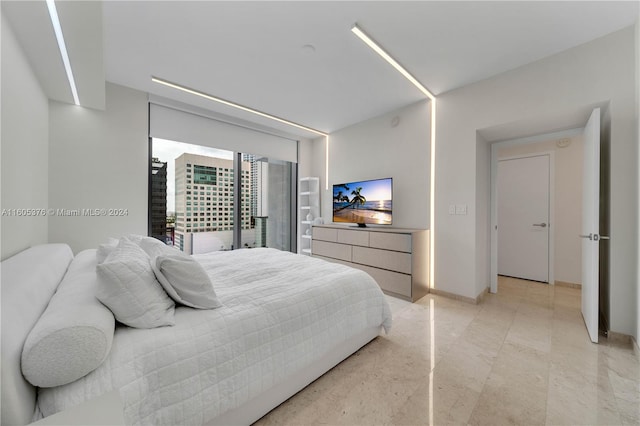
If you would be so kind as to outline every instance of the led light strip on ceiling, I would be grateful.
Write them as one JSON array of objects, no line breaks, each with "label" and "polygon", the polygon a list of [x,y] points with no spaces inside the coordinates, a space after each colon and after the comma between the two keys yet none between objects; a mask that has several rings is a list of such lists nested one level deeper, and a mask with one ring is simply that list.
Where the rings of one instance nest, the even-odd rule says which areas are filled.
[{"label": "led light strip on ceiling", "polygon": [[390,64],[425,95],[431,100],[431,129],[430,164],[430,254],[429,258],[430,266],[430,288],[434,288],[434,279],[435,275],[434,270],[435,263],[434,258],[435,239],[433,231],[435,223],[435,158],[436,136],[436,99],[434,95],[377,43],[370,37],[356,24],[350,30],[373,50]]},{"label": "led light strip on ceiling", "polygon": [[66,46],[64,39],[60,22],[54,0],[46,0],[47,7],[54,30],[56,38],[70,87],[75,105],[80,106],[80,103],[74,78]]},{"label": "led light strip on ceiling", "polygon": [[323,136],[328,136],[328,134],[317,130],[267,113],[248,107],[199,91],[191,88],[156,77],[152,77],[151,80],[156,83],[191,94],[241,110],[247,112],[248,112],[285,124]]},{"label": "led light strip on ceiling", "polygon": [[369,36],[355,23],[351,30],[351,31],[390,64],[408,80],[413,84],[425,95],[431,100],[435,100],[435,96],[427,89],[410,73],[402,66],[390,55],[376,42]]}]

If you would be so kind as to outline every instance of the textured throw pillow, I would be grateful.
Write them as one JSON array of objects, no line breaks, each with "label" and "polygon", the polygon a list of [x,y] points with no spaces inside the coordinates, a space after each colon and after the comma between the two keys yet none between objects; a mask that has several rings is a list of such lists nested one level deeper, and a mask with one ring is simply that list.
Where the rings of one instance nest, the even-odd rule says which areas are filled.
[{"label": "textured throw pillow", "polygon": [[97,297],[103,303],[114,313],[116,319],[122,323],[137,328],[151,328],[169,325],[174,325],[174,303],[167,295],[153,273],[148,256],[139,246],[126,238],[122,238],[117,247],[102,264],[97,265],[98,286]]},{"label": "textured throw pillow", "polygon": [[160,255],[151,260],[151,264],[154,272],[158,280],[162,285],[167,293],[177,302],[190,307],[202,309],[212,309],[222,306],[215,292],[212,282],[203,267],[195,260],[191,257],[182,253],[177,254]]},{"label": "textured throw pillow", "polygon": [[107,242],[98,246],[96,253],[96,260],[98,264],[103,263],[110,253],[118,246],[119,240],[115,238],[109,238]]},{"label": "textured throw pillow", "polygon": [[140,247],[149,255],[153,271],[167,293],[174,301],[187,306],[200,309],[212,309],[222,306],[219,301],[209,277],[201,265],[190,256],[175,248],[167,245],[155,238],[145,237],[139,243]]},{"label": "textured throw pillow", "polygon": [[95,298],[97,287],[95,250],[87,250],[80,253],[74,258],[56,292],[52,297],[45,311],[29,334],[24,344],[21,363],[23,374],[27,380],[35,386],[44,387],[60,386],[79,379],[100,366],[110,352],[114,333],[115,321],[112,313]]},{"label": "textured throw pillow", "polygon": [[147,254],[151,260],[160,255],[183,255],[188,257],[189,256],[176,248],[167,245],[161,241],[155,238],[149,237],[142,237],[139,241],[135,241]]}]

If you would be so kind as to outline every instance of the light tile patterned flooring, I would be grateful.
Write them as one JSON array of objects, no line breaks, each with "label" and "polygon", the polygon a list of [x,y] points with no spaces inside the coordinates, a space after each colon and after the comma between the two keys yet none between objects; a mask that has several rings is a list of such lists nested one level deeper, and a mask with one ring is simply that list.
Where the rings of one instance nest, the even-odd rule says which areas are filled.
[{"label": "light tile patterned flooring", "polygon": [[580,290],[500,277],[498,295],[489,294],[480,305],[474,305],[430,294],[414,304],[388,297],[394,318],[391,332],[376,339],[257,422],[258,425],[297,425],[316,424],[339,425],[424,425],[428,424],[517,425],[636,425],[640,424],[640,358],[630,345],[609,343],[604,339],[597,345],[590,342],[580,312]]}]

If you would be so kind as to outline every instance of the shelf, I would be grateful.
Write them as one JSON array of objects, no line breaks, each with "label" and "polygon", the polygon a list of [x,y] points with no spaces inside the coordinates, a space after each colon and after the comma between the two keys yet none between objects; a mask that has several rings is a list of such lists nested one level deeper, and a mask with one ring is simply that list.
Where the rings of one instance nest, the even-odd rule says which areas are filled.
[{"label": "shelf", "polygon": [[[313,240],[312,236],[308,234],[312,228],[315,219],[321,215],[320,202],[320,177],[303,177],[299,179],[298,196],[298,207],[297,214],[299,223],[298,234],[299,253],[307,255],[312,255],[310,246]],[[307,220],[308,216],[313,219]]]}]

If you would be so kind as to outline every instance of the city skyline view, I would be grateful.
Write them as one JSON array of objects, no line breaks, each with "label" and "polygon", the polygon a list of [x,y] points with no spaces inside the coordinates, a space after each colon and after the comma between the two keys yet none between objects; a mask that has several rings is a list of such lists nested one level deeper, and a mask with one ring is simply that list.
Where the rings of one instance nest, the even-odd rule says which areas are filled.
[{"label": "city skyline view", "polygon": [[225,150],[179,142],[157,138],[153,138],[152,143],[152,157],[167,163],[167,214],[175,212],[175,159],[185,153],[208,156],[221,159],[233,160],[233,152]]}]

